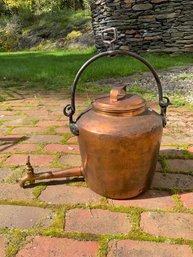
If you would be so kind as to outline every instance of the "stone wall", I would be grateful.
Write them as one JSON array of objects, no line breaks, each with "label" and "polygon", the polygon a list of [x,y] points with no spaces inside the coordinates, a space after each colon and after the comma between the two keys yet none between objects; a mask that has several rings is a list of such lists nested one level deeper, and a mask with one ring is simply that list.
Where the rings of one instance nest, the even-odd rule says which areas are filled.
[{"label": "stone wall", "polygon": [[104,46],[101,37],[101,31],[110,27],[116,27],[118,31],[118,40],[114,45],[114,49],[125,49],[137,52],[153,51],[158,52],[193,52],[193,0],[105,0],[91,0],[91,6],[94,32],[96,39],[96,46],[99,52],[107,49],[108,47]]}]

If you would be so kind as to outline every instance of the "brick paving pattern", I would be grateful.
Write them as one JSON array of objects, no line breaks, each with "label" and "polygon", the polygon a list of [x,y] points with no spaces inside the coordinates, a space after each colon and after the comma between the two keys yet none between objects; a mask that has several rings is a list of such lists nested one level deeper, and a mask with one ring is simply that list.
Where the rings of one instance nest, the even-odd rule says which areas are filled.
[{"label": "brick paving pattern", "polygon": [[[77,138],[70,134],[67,118],[63,116],[62,109],[70,100],[59,94],[48,94],[19,100],[20,99],[0,103],[0,227],[0,257],[51,257],[55,256],[76,257],[162,257],[193,257],[193,176],[193,107],[187,106],[178,107],[172,106],[168,109],[168,123],[163,135],[159,159],[151,188],[143,194],[133,199],[125,200],[117,200],[107,199],[91,191],[82,178],[68,178],[46,181],[38,181],[33,185],[28,186],[24,189],[19,187],[18,181],[22,176],[28,155],[36,172],[60,170],[66,167],[73,167],[81,165],[81,161]],[[86,99],[82,97],[77,97],[77,108],[84,109]]]},{"label": "brick paving pattern", "polygon": [[25,257],[23,256],[30,257],[81,257],[95,257],[97,254],[98,246],[98,242],[92,241],[80,241],[64,238],[59,238],[39,237],[35,237],[35,238],[31,243],[26,245],[24,249],[20,250],[16,257]]}]

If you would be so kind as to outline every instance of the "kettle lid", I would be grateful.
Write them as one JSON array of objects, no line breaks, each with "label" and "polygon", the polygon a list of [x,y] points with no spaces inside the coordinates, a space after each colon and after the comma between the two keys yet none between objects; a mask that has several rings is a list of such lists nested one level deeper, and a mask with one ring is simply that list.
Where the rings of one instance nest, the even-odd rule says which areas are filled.
[{"label": "kettle lid", "polygon": [[113,87],[110,93],[110,95],[103,96],[98,98],[93,101],[92,105],[93,109],[104,112],[109,113],[119,114],[123,113],[133,115],[131,116],[137,115],[145,111],[146,104],[146,100],[140,96],[136,94],[126,93],[126,86],[120,86],[118,87]]}]

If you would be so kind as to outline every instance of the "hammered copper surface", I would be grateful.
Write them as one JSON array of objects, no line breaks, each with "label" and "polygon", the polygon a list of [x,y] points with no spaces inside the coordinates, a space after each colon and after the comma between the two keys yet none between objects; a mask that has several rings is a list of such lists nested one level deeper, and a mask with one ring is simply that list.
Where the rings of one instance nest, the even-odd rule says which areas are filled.
[{"label": "hammered copper surface", "polygon": [[155,169],[161,140],[163,126],[162,119],[158,114],[151,110],[146,109],[143,114],[136,116],[109,115],[102,112],[95,111],[91,109],[78,120],[77,124],[80,133],[78,138],[83,166],[83,174],[89,187],[97,193],[106,197],[118,199],[124,199],[133,197],[145,191],[150,186]]}]

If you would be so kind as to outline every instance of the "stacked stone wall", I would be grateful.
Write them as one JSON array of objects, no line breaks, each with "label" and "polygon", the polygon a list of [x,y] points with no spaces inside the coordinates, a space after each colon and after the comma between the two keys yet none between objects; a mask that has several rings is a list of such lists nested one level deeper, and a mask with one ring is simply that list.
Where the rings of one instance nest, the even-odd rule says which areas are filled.
[{"label": "stacked stone wall", "polygon": [[193,52],[193,0],[105,0],[99,0],[93,1],[91,0],[91,5],[93,25],[96,41],[96,46],[99,52],[107,49],[108,47],[104,46],[101,37],[101,31],[110,27],[116,27],[118,31],[118,39],[114,46],[115,49],[124,49],[136,52],[154,51],[155,52]]}]

